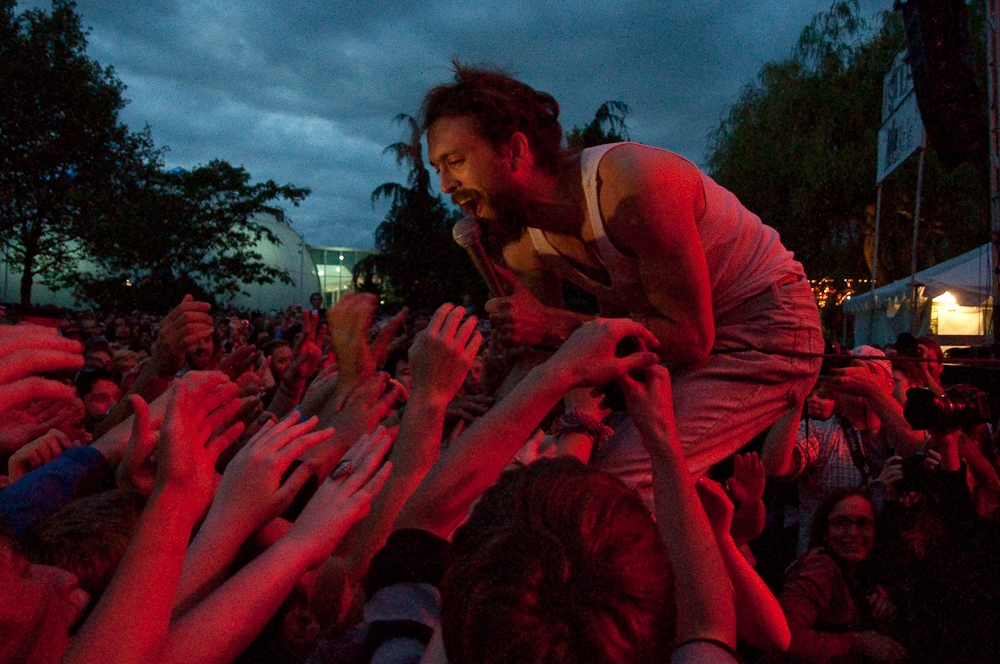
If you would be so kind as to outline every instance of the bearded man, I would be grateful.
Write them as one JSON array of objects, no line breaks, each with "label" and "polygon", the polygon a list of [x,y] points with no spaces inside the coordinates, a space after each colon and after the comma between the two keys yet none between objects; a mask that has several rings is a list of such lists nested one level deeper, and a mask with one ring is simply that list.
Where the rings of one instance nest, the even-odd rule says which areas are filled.
[{"label": "bearded man", "polygon": [[[431,164],[439,174],[442,191],[467,214],[482,221],[487,246],[511,268],[501,270],[509,296],[491,299],[486,306],[495,329],[511,344],[556,345],[591,317],[562,307],[561,283],[567,279],[597,296],[602,317],[630,317],[645,324],[660,342],[656,350],[673,373],[674,403],[679,435],[692,471],[699,474],[736,451],[792,408],[800,408],[818,373],[820,360],[793,356],[797,352],[822,352],[823,345],[817,309],[805,272],[774,231],[693,164],[673,152],[632,143],[603,145],[570,155],[561,149],[562,131],[556,99],[497,71],[456,66],[455,81],[429,90],[421,110]],[[650,462],[631,423],[626,421],[590,462],[615,474],[642,493],[649,493]]]}]

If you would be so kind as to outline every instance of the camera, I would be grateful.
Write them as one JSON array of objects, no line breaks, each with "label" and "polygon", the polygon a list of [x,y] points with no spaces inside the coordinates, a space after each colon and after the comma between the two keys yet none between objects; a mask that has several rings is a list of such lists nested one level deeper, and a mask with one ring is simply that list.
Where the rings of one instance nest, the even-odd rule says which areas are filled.
[{"label": "camera", "polygon": [[955,429],[983,423],[990,419],[986,395],[983,391],[971,385],[956,385],[946,389],[943,397],[926,388],[911,388],[907,390],[907,400],[904,409],[905,420],[916,430],[939,429]]},{"label": "camera", "polygon": [[831,370],[849,367],[853,358],[849,351],[843,350],[838,343],[831,341],[825,341],[824,354],[819,376],[824,377],[831,375]]}]

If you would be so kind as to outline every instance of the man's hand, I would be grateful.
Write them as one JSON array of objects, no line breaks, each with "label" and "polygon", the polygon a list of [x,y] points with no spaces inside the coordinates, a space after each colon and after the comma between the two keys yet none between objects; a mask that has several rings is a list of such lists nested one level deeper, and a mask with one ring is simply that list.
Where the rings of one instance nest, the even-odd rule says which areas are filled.
[{"label": "man's hand", "polygon": [[217,355],[218,361],[214,358],[208,368],[222,372],[232,380],[236,381],[238,377],[251,370],[261,355],[254,345],[246,345],[235,348],[230,354],[223,354],[223,349],[219,349]]},{"label": "man's hand", "polygon": [[712,480],[702,477],[695,484],[696,491],[717,539],[729,535],[734,511],[734,505],[725,492],[721,484]]},{"label": "man's hand", "polygon": [[328,400],[319,414],[319,428],[333,428],[337,430],[336,444],[344,449],[351,446],[360,437],[373,431],[380,421],[389,415],[395,408],[398,402],[408,397],[405,388],[397,382],[390,379],[385,372],[378,372],[360,384]]},{"label": "man's hand", "polygon": [[44,435],[26,444],[11,456],[8,463],[8,472],[11,482],[15,481],[30,472],[52,461],[68,449],[89,442],[89,434],[86,434],[86,438],[72,439],[58,429],[52,429]]},{"label": "man's hand", "polygon": [[[654,335],[641,324],[629,319],[612,319],[598,318],[586,323],[576,330],[547,363],[548,370],[565,378],[569,389],[576,387],[601,385],[617,379],[630,372],[640,370],[658,363],[660,358],[657,354],[646,350],[659,345]],[[639,339],[640,350],[624,357],[615,357],[616,345],[629,335]]]},{"label": "man's hand", "polygon": [[173,376],[183,367],[187,350],[201,340],[212,336],[214,329],[213,321],[208,312],[211,306],[207,303],[194,301],[192,296],[186,295],[181,303],[167,314],[161,323],[159,332],[151,359],[151,368],[155,375],[162,377]]},{"label": "man's hand", "polygon": [[766,482],[766,473],[763,465],[759,460],[756,451],[743,455],[734,455],[734,476],[728,480],[727,485],[733,497],[741,506],[756,503],[763,498]]},{"label": "man's hand", "polygon": [[490,315],[490,321],[493,329],[497,331],[502,341],[524,345],[538,345],[552,340],[554,331],[550,329],[551,322],[548,310],[517,277],[514,272],[497,265],[493,265],[498,276],[503,282],[508,296],[489,299],[484,308]]},{"label": "man's hand", "polygon": [[387,462],[379,468],[380,463],[391,445],[391,437],[378,434],[361,437],[344,457],[340,465],[322,484],[297,519],[285,537],[291,542],[302,546],[309,553],[314,565],[318,565],[326,558],[349,529],[368,513],[372,501],[387,480],[393,463]]},{"label": "man's hand", "polygon": [[446,408],[445,415],[446,419],[451,420],[460,420],[467,423],[471,423],[475,421],[489,410],[493,403],[493,398],[483,395],[466,395],[455,396]]},{"label": "man's hand", "polygon": [[76,394],[74,387],[36,375],[48,372],[73,371],[80,369],[84,364],[82,344],[73,340],[59,337],[54,329],[31,325],[0,326],[0,416],[38,400],[72,401]]},{"label": "man's hand", "polygon": [[149,405],[139,395],[130,395],[129,399],[133,409],[133,424],[131,433],[125,448],[122,461],[115,470],[116,485],[120,489],[136,493],[148,499],[154,489],[156,474],[156,462],[152,456],[158,442],[159,432],[151,430]]},{"label": "man's hand", "polygon": [[311,464],[304,463],[297,467],[285,481],[281,480],[293,462],[307,450],[333,436],[333,429],[309,433],[318,423],[314,417],[298,425],[299,414],[294,412],[276,424],[267,424],[229,463],[218,487],[212,507],[215,517],[228,528],[233,528],[243,537],[249,536],[281,514],[288,506],[308,479],[312,476],[315,469]]},{"label": "man's hand", "polygon": [[830,390],[854,396],[865,397],[870,397],[878,391],[883,389],[876,377],[862,360],[854,360],[851,366],[844,368],[836,368],[831,370],[831,376],[826,379],[826,384]]},{"label": "man's hand", "polygon": [[341,298],[335,306],[327,311],[327,322],[331,335],[331,342],[338,359],[339,374],[341,382],[346,385],[353,385],[371,376],[385,361],[388,346],[398,330],[405,323],[406,309],[400,311],[378,335],[373,343],[369,345],[368,336],[374,319],[377,303],[377,296],[369,293],[348,293]]},{"label": "man's hand", "polygon": [[627,373],[618,380],[626,397],[628,413],[633,423],[640,432],[640,438],[650,455],[657,456],[661,450],[651,447],[659,442],[663,442],[673,446],[679,451],[680,445],[677,435],[673,409],[672,388],[669,370],[658,364],[653,364],[641,370],[643,374],[641,382]]},{"label": "man's hand", "polygon": [[450,402],[462,385],[482,342],[482,336],[476,329],[478,319],[472,315],[463,323],[464,309],[445,303],[435,313],[427,327],[416,338],[409,352],[413,394],[444,406]]},{"label": "man's hand", "polygon": [[15,419],[10,417],[0,425],[0,455],[14,453],[33,440],[55,428],[70,437],[80,438],[79,431],[71,427],[82,419],[83,412],[75,407],[75,401],[56,401],[44,406],[33,417],[25,411],[18,411],[25,416]]},{"label": "man's hand", "polygon": [[237,387],[219,372],[191,372],[183,378],[174,382],[157,446],[157,467],[154,490],[177,489],[188,498],[190,507],[200,516],[210,502],[216,486],[215,464],[219,454],[237,438],[244,428],[242,423],[233,424],[222,434],[210,440],[212,433],[239,410],[240,402],[236,397]]}]

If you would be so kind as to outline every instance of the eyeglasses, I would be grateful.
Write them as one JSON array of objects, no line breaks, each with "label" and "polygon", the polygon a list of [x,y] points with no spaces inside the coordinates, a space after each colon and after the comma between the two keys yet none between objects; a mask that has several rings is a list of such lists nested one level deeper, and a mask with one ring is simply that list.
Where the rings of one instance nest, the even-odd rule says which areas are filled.
[{"label": "eyeglasses", "polygon": [[829,520],[829,526],[834,529],[841,530],[847,530],[850,526],[854,526],[859,530],[866,531],[874,529],[875,523],[873,519],[865,517],[856,519],[845,517],[836,517]]}]

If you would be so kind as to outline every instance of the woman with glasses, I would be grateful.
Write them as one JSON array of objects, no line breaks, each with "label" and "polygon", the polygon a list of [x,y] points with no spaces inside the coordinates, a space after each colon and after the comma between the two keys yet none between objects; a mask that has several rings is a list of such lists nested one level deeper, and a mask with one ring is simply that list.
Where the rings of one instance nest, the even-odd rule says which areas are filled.
[{"label": "woman with glasses", "polygon": [[792,639],[786,658],[792,662],[900,662],[906,654],[902,646],[884,633],[886,626],[895,619],[896,610],[885,592],[877,583],[870,564],[876,529],[875,511],[870,497],[863,490],[849,489],[832,494],[818,508],[812,524],[810,550],[789,568],[779,601],[785,613]]}]

